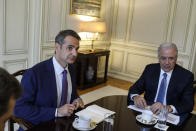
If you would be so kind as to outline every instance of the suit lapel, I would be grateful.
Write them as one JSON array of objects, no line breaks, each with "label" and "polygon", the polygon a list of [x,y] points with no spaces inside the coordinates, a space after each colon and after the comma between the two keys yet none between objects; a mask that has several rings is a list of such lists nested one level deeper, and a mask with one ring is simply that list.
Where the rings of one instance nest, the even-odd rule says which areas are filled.
[{"label": "suit lapel", "polygon": [[57,107],[57,87],[55,73],[53,64],[52,59],[51,57],[46,63],[46,67],[45,65],[46,69],[46,75],[47,73],[46,78],[47,79],[46,82],[48,82],[48,87],[50,87],[49,92],[51,92],[52,95],[49,97],[53,97],[52,98],[53,103],[55,103]]},{"label": "suit lapel", "polygon": [[154,94],[154,98],[155,98],[158,87],[159,80],[160,72],[160,64],[158,64],[155,69],[154,71],[153,80],[153,84],[154,82],[153,86],[154,84],[153,89],[155,93]]},{"label": "suit lapel", "polygon": [[177,69],[176,65],[172,73],[169,83],[167,91],[166,101],[168,101],[169,96],[172,96],[172,93],[176,91],[174,91],[175,89],[175,85],[178,84],[174,82],[176,82],[176,78],[178,78],[178,76],[176,76],[180,74],[177,74]]}]

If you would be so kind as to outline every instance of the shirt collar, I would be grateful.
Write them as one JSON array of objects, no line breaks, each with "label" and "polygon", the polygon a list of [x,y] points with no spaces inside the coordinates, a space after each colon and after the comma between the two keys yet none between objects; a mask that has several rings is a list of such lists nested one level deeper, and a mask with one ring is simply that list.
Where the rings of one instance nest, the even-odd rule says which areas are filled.
[{"label": "shirt collar", "polygon": [[161,70],[161,74],[160,74],[162,77],[163,73],[167,73],[167,75],[170,75],[171,77],[171,75],[173,71],[174,70],[172,70],[168,72],[165,72],[162,68]]},{"label": "shirt collar", "polygon": [[64,70],[68,70],[68,66],[65,67],[67,68],[63,68],[56,59],[54,55],[53,57],[53,62],[54,68],[55,70],[58,75],[62,73]]}]

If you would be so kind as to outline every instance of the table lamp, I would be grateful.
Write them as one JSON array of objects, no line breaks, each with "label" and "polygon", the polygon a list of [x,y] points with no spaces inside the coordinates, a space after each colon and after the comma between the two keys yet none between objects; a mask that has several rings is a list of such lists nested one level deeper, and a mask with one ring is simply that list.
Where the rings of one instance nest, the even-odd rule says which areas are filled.
[{"label": "table lamp", "polygon": [[82,32],[86,32],[93,33],[92,38],[91,36],[92,42],[91,47],[92,51],[94,49],[93,46],[94,40],[97,40],[98,38],[98,33],[105,33],[106,31],[106,26],[105,22],[102,22],[92,21],[90,22],[82,22],[80,25],[80,31]]}]

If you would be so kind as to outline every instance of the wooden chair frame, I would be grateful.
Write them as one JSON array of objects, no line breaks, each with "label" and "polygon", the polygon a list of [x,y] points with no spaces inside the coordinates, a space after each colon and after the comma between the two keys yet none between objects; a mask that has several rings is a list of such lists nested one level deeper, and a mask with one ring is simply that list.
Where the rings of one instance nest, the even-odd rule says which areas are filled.
[{"label": "wooden chair frame", "polygon": [[[15,117],[13,114],[13,117],[12,115],[8,121],[8,131],[14,131],[14,123],[20,124],[18,125],[20,126],[25,130],[29,129],[33,127],[33,125],[21,118]],[[22,75],[23,75],[26,70],[27,69],[22,69],[24,70],[20,70],[12,74],[12,75],[16,77]]]}]

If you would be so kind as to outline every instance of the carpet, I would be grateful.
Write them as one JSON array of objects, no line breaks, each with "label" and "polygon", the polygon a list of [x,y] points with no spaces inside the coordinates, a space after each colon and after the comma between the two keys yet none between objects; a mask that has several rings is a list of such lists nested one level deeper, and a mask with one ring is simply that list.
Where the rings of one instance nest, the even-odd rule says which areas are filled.
[{"label": "carpet", "polygon": [[107,86],[106,86],[102,88],[97,89],[93,91],[86,93],[80,96],[83,100],[85,105],[96,100],[106,96],[119,95],[127,95],[128,93],[128,91],[126,90],[115,87],[109,85]]}]

